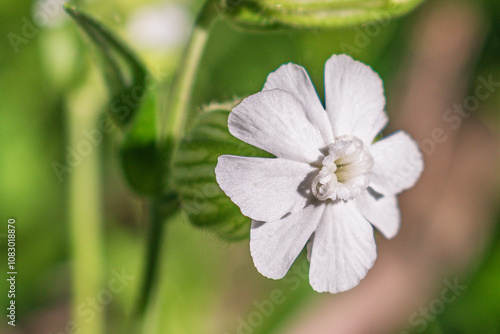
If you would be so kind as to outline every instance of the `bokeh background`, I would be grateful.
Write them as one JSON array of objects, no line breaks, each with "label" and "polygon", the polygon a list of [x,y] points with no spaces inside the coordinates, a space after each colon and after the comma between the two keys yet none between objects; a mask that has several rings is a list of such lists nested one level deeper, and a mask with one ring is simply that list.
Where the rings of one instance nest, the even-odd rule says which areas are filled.
[{"label": "bokeh background", "polygon": [[[408,15],[378,23],[328,30],[261,32],[243,32],[222,19],[214,25],[200,69],[192,102],[193,107],[249,95],[261,89],[267,74],[288,61],[304,65],[323,98],[323,65],[333,53],[346,53],[372,66],[384,79],[390,124],[384,135],[402,127],[421,143],[427,167],[420,184],[400,197],[403,220],[400,236],[390,242],[378,237],[379,256],[375,266],[358,288],[335,296],[314,293],[308,283],[306,258],[302,255],[284,280],[273,281],[261,276],[252,265],[247,240],[234,243],[223,242],[209,231],[194,228],[180,215],[170,222],[162,241],[160,279],[147,317],[145,333],[363,333],[500,333],[500,225],[498,187],[499,183],[500,85],[500,4],[498,0],[466,1],[429,0]],[[1,0],[0,9],[0,249],[1,278],[7,273],[7,218],[17,218],[17,327],[8,326],[5,315],[0,323],[1,333],[77,333],[67,326],[71,319],[72,281],[72,253],[69,217],[69,172],[58,178],[53,162],[64,163],[69,151],[68,105],[77,90],[82,111],[105,94],[95,49],[54,1]],[[128,189],[116,158],[118,130],[110,129],[89,156],[98,162],[100,183],[82,187],[98,201],[103,223],[99,233],[105,246],[103,254],[87,265],[102,265],[105,285],[122,270],[133,277],[99,313],[105,314],[108,333],[124,333],[140,284],[146,236],[146,209],[143,201]],[[160,102],[177,67],[201,1],[86,0],[82,7],[113,30],[138,53],[157,82]],[[82,79],[94,70],[97,74],[93,88],[81,93]],[[8,303],[6,278],[0,281],[0,303],[4,314]],[[460,283],[455,292],[448,287]],[[80,218],[91,221],[93,216]]]}]

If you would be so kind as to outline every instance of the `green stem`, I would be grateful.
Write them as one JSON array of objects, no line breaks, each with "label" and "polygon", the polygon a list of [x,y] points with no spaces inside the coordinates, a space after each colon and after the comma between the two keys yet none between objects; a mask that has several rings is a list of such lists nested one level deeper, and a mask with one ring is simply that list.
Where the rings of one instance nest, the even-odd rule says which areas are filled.
[{"label": "green stem", "polygon": [[[103,105],[103,101],[100,96],[96,96],[95,85],[85,82],[83,86],[69,96],[67,106],[68,113],[67,120],[69,138],[69,146],[73,161],[66,163],[72,167],[69,172],[69,218],[72,260],[72,280],[73,298],[72,313],[76,328],[82,333],[100,334],[105,332],[104,312],[101,307],[95,312],[95,316],[91,318],[81,310],[82,305],[87,305],[89,298],[96,299],[102,286],[103,272],[103,240],[101,204],[99,161],[98,147],[92,145],[84,135],[84,131],[88,131],[96,128],[97,118]],[[87,150],[91,153],[82,153]]]},{"label": "green stem", "polygon": [[157,273],[159,265],[159,258],[161,245],[161,241],[164,236],[164,227],[166,218],[171,216],[178,211],[178,202],[176,194],[172,193],[160,199],[153,199],[151,202],[149,217],[150,224],[149,229],[147,244],[143,283],[139,293],[136,314],[139,318],[142,318],[144,314],[156,284]]},{"label": "green stem", "polygon": [[193,90],[196,77],[206,44],[207,44],[210,28],[212,24],[217,17],[218,11],[216,2],[209,0],[205,4],[199,15],[187,46],[184,52],[180,66],[170,90],[169,98],[167,102],[167,119],[163,123],[165,127],[162,132],[162,139],[178,139],[184,130]]},{"label": "green stem", "polygon": [[[219,14],[215,0],[208,0],[199,15],[182,59],[179,69],[171,86],[167,103],[167,119],[161,122],[164,126],[160,138],[160,145],[165,145],[169,142],[178,140],[184,129],[193,89],[201,60],[208,40],[210,27]],[[150,304],[151,295],[156,282],[161,242],[163,236],[164,222],[167,217],[173,216],[178,209],[178,199],[173,193],[161,198],[152,199],[150,215],[150,229],[148,238],[143,282],[140,292],[135,315],[137,316],[138,324],[145,318],[147,308]]]},{"label": "green stem", "polygon": [[[167,108],[168,121],[162,123],[166,125],[161,141],[162,145],[174,138],[178,139],[183,129],[191,98],[194,84],[199,66],[208,37],[211,24],[217,16],[217,10],[213,1],[209,0],[204,6],[197,20],[184,54],[179,70],[171,87]],[[147,252],[143,283],[140,293],[136,311],[137,317],[142,317],[147,307],[156,277],[158,257],[160,252],[160,242],[163,232],[163,221],[178,210],[178,203],[176,195],[172,193],[160,198],[153,199],[150,214],[150,229],[147,244]]]}]

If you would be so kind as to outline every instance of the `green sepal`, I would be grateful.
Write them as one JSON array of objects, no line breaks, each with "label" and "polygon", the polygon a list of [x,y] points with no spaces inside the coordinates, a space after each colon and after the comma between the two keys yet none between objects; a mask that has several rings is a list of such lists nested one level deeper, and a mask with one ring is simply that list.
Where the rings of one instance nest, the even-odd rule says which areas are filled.
[{"label": "green sepal", "polygon": [[244,156],[273,157],[270,154],[241,141],[231,135],[228,130],[227,121],[230,109],[227,105],[211,106],[209,111],[202,112],[193,127],[180,142],[173,156],[171,173],[172,187],[178,194],[182,210],[190,222],[195,226],[210,229],[225,240],[238,240],[248,237],[251,223],[250,219],[242,215],[240,210],[224,193],[217,184],[214,171],[216,166],[218,157],[226,154]]},{"label": "green sepal", "polygon": [[71,5],[66,4],[64,7],[65,11],[70,15],[86,34],[97,48],[98,52],[102,57],[104,61],[104,66],[102,66],[111,97],[108,109],[113,120],[121,129],[131,123],[139,106],[140,106],[146,87],[147,72],[145,68],[135,55],[122,41],[103,25],[87,14],[81,12]]},{"label": "green sepal", "polygon": [[153,91],[148,91],[137,113],[135,120],[125,132],[125,136],[119,147],[119,152],[122,169],[130,187],[138,194],[148,196],[158,195],[162,193],[165,187],[168,171],[168,159],[171,155],[172,147],[172,140],[163,141],[161,146],[157,138],[157,113],[156,98]]}]

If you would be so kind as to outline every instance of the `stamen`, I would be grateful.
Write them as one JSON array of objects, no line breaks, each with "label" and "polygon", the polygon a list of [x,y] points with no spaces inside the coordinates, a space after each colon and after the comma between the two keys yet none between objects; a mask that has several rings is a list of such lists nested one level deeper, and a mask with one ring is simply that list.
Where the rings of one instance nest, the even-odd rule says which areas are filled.
[{"label": "stamen", "polygon": [[327,199],[335,200],[337,199],[348,200],[357,197],[361,192],[367,188],[369,184],[369,180],[364,174],[370,170],[373,166],[373,159],[368,151],[364,146],[362,141],[358,138],[353,136],[340,136],[334,143],[329,146],[329,154],[323,159],[322,166],[320,171],[313,181],[312,186],[312,191],[316,198],[323,201]]}]

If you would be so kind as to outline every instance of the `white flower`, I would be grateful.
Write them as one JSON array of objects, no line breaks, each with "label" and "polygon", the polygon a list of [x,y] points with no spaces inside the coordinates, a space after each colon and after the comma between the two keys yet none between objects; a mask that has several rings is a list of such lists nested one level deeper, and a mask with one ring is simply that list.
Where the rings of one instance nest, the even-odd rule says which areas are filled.
[{"label": "white flower", "polygon": [[417,145],[406,132],[399,131],[375,143],[374,138],[387,124],[388,118],[384,110],[385,101],[381,79],[371,68],[345,55],[334,55],[327,61],[325,69],[326,112],[304,68],[294,64],[285,64],[269,75],[262,91],[243,100],[229,115],[228,123],[231,134],[243,141],[273,154],[276,158],[245,157],[226,155],[220,156],[215,172],[220,187],[252,222],[250,237],[250,248],[254,263],[259,272],[270,278],[278,279],[283,277],[306,244],[310,263],[309,282],[316,291],[336,293],[350,289],[357,285],[373,265],[376,258],[376,247],[372,224],[387,238],[393,238],[399,230],[400,216],[396,194],[413,186],[423,170],[423,160]]}]

